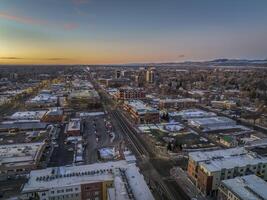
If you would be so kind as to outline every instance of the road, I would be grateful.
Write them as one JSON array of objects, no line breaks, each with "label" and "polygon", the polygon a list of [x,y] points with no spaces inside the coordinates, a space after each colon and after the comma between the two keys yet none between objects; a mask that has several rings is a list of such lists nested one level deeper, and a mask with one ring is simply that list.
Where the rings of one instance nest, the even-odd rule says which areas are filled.
[{"label": "road", "polygon": [[110,113],[111,113],[114,123],[120,130],[123,135],[124,139],[126,143],[136,156],[138,160],[138,164],[147,181],[152,189],[156,199],[173,200],[188,200],[190,199],[184,191],[177,184],[174,179],[170,179],[170,170],[175,166],[179,164],[171,160],[162,159],[157,157],[157,156],[154,152],[149,146],[140,136],[131,125],[127,121],[117,109],[116,104],[108,95],[97,83],[96,81],[90,78],[92,83],[97,91],[99,92],[104,109]]},{"label": "road", "polygon": [[173,160],[158,158],[157,156],[149,145],[145,143],[145,142],[130,124],[124,118],[122,114],[117,110],[113,110],[115,111],[111,111],[114,117],[120,125],[126,141],[127,143],[138,158],[141,170],[143,167],[145,171],[149,171],[149,177],[145,177],[150,180],[148,181],[153,183],[160,194],[160,199],[180,200],[184,200],[189,199],[185,193],[181,190],[174,180],[169,179],[169,172],[171,168],[177,164]]},{"label": "road", "polygon": [[74,144],[68,144],[68,145],[64,143],[65,139],[65,135],[64,130],[65,130],[65,126],[64,126],[62,127],[61,127],[58,140],[58,147],[55,147],[49,162],[48,167],[52,167],[68,165],[73,163],[73,151],[68,151],[69,148],[74,148]]}]

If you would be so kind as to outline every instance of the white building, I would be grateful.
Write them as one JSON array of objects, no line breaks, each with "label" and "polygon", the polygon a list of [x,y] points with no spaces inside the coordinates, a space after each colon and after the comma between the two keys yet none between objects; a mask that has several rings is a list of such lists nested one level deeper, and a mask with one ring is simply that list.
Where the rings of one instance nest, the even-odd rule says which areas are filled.
[{"label": "white building", "polygon": [[235,128],[236,126],[236,122],[233,120],[229,118],[225,117],[211,117],[207,118],[199,118],[189,119],[188,121],[189,125],[196,127],[205,131],[210,131],[214,130],[227,129]]},{"label": "white building", "polygon": [[128,200],[132,199],[141,200],[152,200],[154,199],[144,179],[135,164],[129,164],[124,160],[104,163],[97,163],[89,165],[85,165],[66,167],[47,168],[47,169],[32,171],[28,182],[24,186],[22,192],[22,199],[28,199],[31,197],[36,197],[42,200],[53,200],[58,199],[81,200],[85,199],[104,200]]},{"label": "white building", "polygon": [[32,169],[36,169],[42,155],[43,151],[45,147],[45,143],[41,142],[39,143],[28,143],[18,144],[4,145],[0,145],[0,179],[4,179],[10,176],[25,174],[29,173]]},{"label": "white building", "polygon": [[267,199],[267,183],[263,180],[255,175],[249,175],[247,176],[237,177],[233,179],[223,180],[219,188],[219,191],[217,200],[263,200]]},{"label": "white building", "polygon": [[267,180],[267,157],[262,157],[254,152],[249,151],[242,148],[232,148],[232,149],[212,151],[206,152],[197,152],[189,153],[189,158],[188,173],[192,176],[196,177],[196,184],[199,190],[206,195],[215,196],[217,192],[219,185],[222,180],[231,179],[239,176],[243,176],[251,174],[255,174],[261,177],[265,180]]}]

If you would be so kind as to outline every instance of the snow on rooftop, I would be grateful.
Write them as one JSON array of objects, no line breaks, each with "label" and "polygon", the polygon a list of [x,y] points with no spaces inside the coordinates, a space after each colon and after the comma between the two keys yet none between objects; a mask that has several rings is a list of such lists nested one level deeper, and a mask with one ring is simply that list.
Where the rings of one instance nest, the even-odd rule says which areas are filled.
[{"label": "snow on rooftop", "polygon": [[209,117],[215,117],[216,115],[215,113],[209,112],[204,111],[199,109],[188,109],[178,112],[172,112],[168,114],[171,116],[180,116],[186,119],[194,118]]},{"label": "snow on rooftop", "polygon": [[129,105],[132,109],[139,113],[154,112],[158,112],[157,110],[151,107],[146,105],[143,101],[139,100],[132,100],[130,101],[126,101],[125,103]]},{"label": "snow on rooftop", "polygon": [[31,119],[35,120],[40,119],[45,115],[47,111],[40,110],[42,111],[31,111],[15,112],[12,116],[11,114],[10,119],[15,120]]},{"label": "snow on rooftop", "polygon": [[115,196],[117,200],[125,200],[132,199],[132,194],[136,200],[153,200],[154,198],[151,193],[142,175],[139,171],[135,164],[128,164],[124,159],[119,161],[102,163],[97,163],[89,165],[69,166],[57,167],[31,171],[28,182],[24,186],[22,193],[25,193],[33,191],[39,191],[60,188],[68,186],[81,185],[81,184],[98,182],[109,181],[114,181],[114,190],[108,191],[108,195]]},{"label": "snow on rooftop", "polygon": [[263,180],[255,175],[247,175],[249,176],[237,177],[233,179],[223,180],[222,183],[225,186],[237,196],[241,199],[246,200],[258,200],[267,199],[267,183]]},{"label": "snow on rooftop", "polygon": [[198,151],[189,153],[189,157],[194,160],[194,161],[199,162],[212,159],[212,158],[221,157],[228,157],[232,155],[237,155],[249,153],[248,152],[245,148],[241,147],[237,147],[235,148],[225,149],[209,151]]},{"label": "snow on rooftop", "polygon": [[31,163],[35,161],[39,152],[44,144],[43,142],[40,142],[36,143],[28,143],[18,144],[4,145],[0,145],[0,164],[3,165],[7,166],[10,165],[14,166],[14,164],[19,165],[19,163]]}]

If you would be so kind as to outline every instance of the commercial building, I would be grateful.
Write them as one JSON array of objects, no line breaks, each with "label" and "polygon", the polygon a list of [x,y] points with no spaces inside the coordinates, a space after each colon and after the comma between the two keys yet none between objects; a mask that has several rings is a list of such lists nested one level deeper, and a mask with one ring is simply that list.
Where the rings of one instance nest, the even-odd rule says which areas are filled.
[{"label": "commercial building", "polygon": [[126,78],[119,78],[115,79],[106,79],[106,81],[105,85],[109,87],[120,87],[125,86],[129,84],[130,79]]},{"label": "commercial building", "polygon": [[67,136],[80,136],[81,132],[80,118],[74,118],[70,119],[70,120],[66,127],[66,132]]},{"label": "commercial building", "polygon": [[236,148],[228,149],[224,150],[208,151],[204,152],[202,151],[189,153],[188,170],[189,176],[193,182],[202,193],[209,196],[216,196],[217,194],[218,188],[222,180],[224,180],[251,174],[255,174],[261,177],[265,180],[267,180],[267,157],[262,157],[254,152],[249,151],[240,146]]},{"label": "commercial building", "polygon": [[236,122],[233,120],[226,117],[211,117],[207,118],[198,118],[190,119],[188,120],[188,124],[195,127],[200,129],[204,131],[208,131],[224,129],[230,129],[235,127],[236,126]]},{"label": "commercial building", "polygon": [[188,108],[192,108],[196,106],[198,102],[198,100],[189,98],[186,98],[182,99],[161,99],[159,103],[159,108],[162,109],[171,109],[169,108],[175,109],[179,109],[177,110]]},{"label": "commercial building", "polygon": [[101,105],[100,100],[99,94],[94,90],[74,90],[76,91],[72,91],[68,97],[67,102],[68,100],[68,105],[73,108],[78,109],[96,108],[97,108]]},{"label": "commercial building", "polygon": [[30,107],[52,107],[57,105],[58,101],[58,97],[50,93],[52,92],[44,90],[38,94],[38,95],[26,102],[26,105]]},{"label": "commercial building", "polygon": [[205,118],[214,117],[218,116],[216,114],[212,112],[208,112],[198,109],[185,109],[187,110],[183,110],[179,112],[173,112],[169,113],[169,116],[173,118],[176,118],[186,120],[196,118]]},{"label": "commercial building", "polygon": [[28,181],[24,186],[22,192],[22,199],[37,198],[41,200],[54,200],[58,199],[81,200],[93,199],[96,200],[129,200],[133,199],[140,200],[152,200],[154,199],[144,179],[135,164],[129,164],[124,160],[104,163],[97,163],[89,165],[85,165],[66,167],[47,168],[47,169],[33,171],[30,173],[30,177]]},{"label": "commercial building", "polygon": [[18,175],[25,174],[29,173],[32,170],[37,168],[39,162],[45,147],[45,143],[41,142],[37,143],[26,143],[18,144],[4,145],[0,145],[0,179],[6,179],[6,178]]},{"label": "commercial building", "polygon": [[247,176],[237,177],[233,179],[225,180],[222,181],[218,191],[218,196],[217,200],[263,200],[267,199],[267,183],[263,180],[255,175],[249,175]]},{"label": "commercial building", "polygon": [[59,123],[63,121],[63,116],[64,118],[63,111],[62,109],[58,107],[53,107],[55,108],[50,108],[42,118],[43,123],[44,122],[55,123]]},{"label": "commercial building", "polygon": [[152,84],[150,83],[154,83],[155,79],[155,72],[154,68],[150,68],[146,70],[146,82]]},{"label": "commercial building", "polygon": [[145,99],[145,93],[143,89],[141,88],[124,87],[122,87],[117,90],[115,94],[115,98],[118,100],[126,100],[141,99]]},{"label": "commercial building", "polygon": [[14,120],[41,120],[43,118],[47,111],[43,111],[44,110],[40,111],[30,111],[16,112],[9,117],[9,119]]},{"label": "commercial building", "polygon": [[222,109],[233,109],[237,108],[236,102],[232,101],[211,101],[211,103],[212,107]]},{"label": "commercial building", "polygon": [[38,120],[18,120],[14,121],[4,121],[0,123],[0,132],[11,131],[28,131],[41,130],[46,129],[48,124],[43,122],[41,122]]},{"label": "commercial building", "polygon": [[139,100],[132,100],[130,101],[125,101],[124,104],[124,110],[126,110],[130,115],[132,119],[135,123],[159,123],[160,120],[159,111],[151,107],[146,105],[143,101]]}]

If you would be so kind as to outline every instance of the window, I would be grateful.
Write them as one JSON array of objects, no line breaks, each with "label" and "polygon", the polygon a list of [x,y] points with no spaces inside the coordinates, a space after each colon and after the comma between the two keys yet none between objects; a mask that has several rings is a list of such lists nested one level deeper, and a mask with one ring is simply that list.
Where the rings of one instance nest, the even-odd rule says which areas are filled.
[{"label": "window", "polygon": [[42,193],[42,196],[45,196],[46,194],[47,193]]},{"label": "window", "polygon": [[71,188],[68,189],[66,189],[66,192],[70,192],[74,190]]}]

